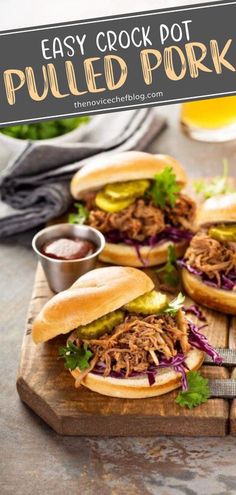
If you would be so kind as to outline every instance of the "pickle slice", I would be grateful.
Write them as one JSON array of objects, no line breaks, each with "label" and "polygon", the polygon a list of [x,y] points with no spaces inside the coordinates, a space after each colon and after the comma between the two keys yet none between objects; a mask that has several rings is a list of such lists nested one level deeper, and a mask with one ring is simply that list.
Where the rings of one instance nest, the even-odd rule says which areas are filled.
[{"label": "pickle slice", "polygon": [[120,310],[117,310],[106,315],[87,325],[78,327],[76,331],[77,336],[82,339],[87,340],[91,339],[95,339],[107,333],[111,333],[114,327],[123,322],[124,318],[124,312]]},{"label": "pickle slice", "polygon": [[127,198],[125,199],[115,200],[106,195],[102,190],[101,192],[97,193],[95,200],[96,205],[102,210],[107,211],[105,212],[115,213],[122,210],[126,208],[135,201],[135,197]]},{"label": "pickle slice", "polygon": [[236,224],[232,224],[230,225],[221,225],[213,227],[210,228],[208,234],[213,238],[217,240],[222,242],[227,241],[236,242]]},{"label": "pickle slice", "polygon": [[106,195],[113,199],[117,200],[126,199],[126,198],[143,196],[146,191],[150,186],[150,181],[145,179],[141,180],[139,180],[124,182],[110,184],[106,185],[104,191]]},{"label": "pickle slice", "polygon": [[145,315],[160,313],[166,308],[168,304],[168,300],[166,295],[153,290],[139,297],[125,305],[124,308],[130,312],[136,312]]}]

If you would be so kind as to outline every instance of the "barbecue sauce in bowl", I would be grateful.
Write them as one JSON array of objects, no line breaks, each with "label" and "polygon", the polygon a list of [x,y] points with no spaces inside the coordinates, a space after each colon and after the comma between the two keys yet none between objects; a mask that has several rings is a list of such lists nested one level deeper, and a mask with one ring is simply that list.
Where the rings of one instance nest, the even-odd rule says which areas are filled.
[{"label": "barbecue sauce in bowl", "polygon": [[94,243],[90,241],[76,237],[74,238],[69,238],[65,237],[63,238],[55,239],[44,244],[41,249],[42,254],[50,258],[67,261],[76,260],[82,259],[88,257],[96,251],[96,247]]}]

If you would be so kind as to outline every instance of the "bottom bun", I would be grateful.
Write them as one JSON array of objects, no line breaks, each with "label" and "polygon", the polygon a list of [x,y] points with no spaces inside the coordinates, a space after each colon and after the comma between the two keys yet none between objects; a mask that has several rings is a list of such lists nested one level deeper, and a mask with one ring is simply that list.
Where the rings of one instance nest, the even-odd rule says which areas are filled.
[{"label": "bottom bun", "polygon": [[193,300],[202,305],[215,310],[223,313],[236,315],[236,291],[228,291],[221,289],[214,288],[207,285],[201,280],[201,278],[188,272],[186,269],[182,269],[182,279],[184,288],[187,293]]},{"label": "bottom bun", "polygon": [[[104,249],[100,255],[99,259],[104,262],[126,266],[139,267],[161,265],[167,261],[168,253],[168,246],[173,244],[173,242],[169,241],[153,247],[147,246],[140,246],[140,252],[141,260],[138,256],[135,247],[127,245],[123,243],[116,244],[110,243],[106,243]],[[188,245],[188,241],[183,241],[174,244],[177,257],[182,257],[184,254]],[[144,262],[142,264],[141,258]]]},{"label": "bottom bun", "polygon": [[[93,372],[88,373],[81,383],[83,385],[93,391],[104,395],[118,398],[137,399],[152,397],[165,394],[181,386],[181,374],[176,372],[171,368],[160,369],[155,378],[155,383],[150,386],[147,376],[142,375],[139,377],[127,378],[129,379],[121,378],[105,377],[91,373]],[[189,370],[195,370],[199,369],[203,362],[205,353],[197,349],[192,349],[187,355],[185,362]],[[71,372],[76,381],[80,374],[78,369]]]}]

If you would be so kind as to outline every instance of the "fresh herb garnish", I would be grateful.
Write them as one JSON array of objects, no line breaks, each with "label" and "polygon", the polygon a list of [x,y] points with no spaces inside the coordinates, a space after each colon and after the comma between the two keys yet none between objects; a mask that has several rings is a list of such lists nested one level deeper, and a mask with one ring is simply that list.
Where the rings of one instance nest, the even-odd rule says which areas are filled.
[{"label": "fresh herb garnish", "polygon": [[194,187],[196,192],[203,195],[205,200],[206,199],[221,194],[226,194],[232,192],[232,188],[229,186],[228,179],[228,162],[225,158],[223,161],[223,172],[222,176],[216,177],[214,178],[210,181],[204,181],[203,179],[197,180],[194,183]]},{"label": "fresh herb garnish", "polygon": [[70,224],[84,224],[87,219],[88,219],[89,213],[87,208],[81,203],[75,203],[74,205],[76,209],[77,207],[77,212],[75,213],[70,213],[68,217],[68,220]]},{"label": "fresh herb garnish", "polygon": [[176,176],[173,171],[171,167],[165,167],[162,171],[154,176],[154,180],[149,192],[152,198],[155,205],[163,208],[167,203],[173,208],[176,202],[178,193],[180,192],[181,187],[176,181]]},{"label": "fresh herb garnish", "polygon": [[43,122],[39,122],[31,124],[27,124],[12,126],[7,127],[0,129],[0,132],[11,137],[19,139],[24,139],[35,140],[55,138],[56,137],[62,135],[71,131],[83,124],[88,122],[89,118],[88,116],[82,116],[66,119],[51,120]]},{"label": "fresh herb garnish", "polygon": [[175,287],[179,284],[179,278],[178,271],[176,267],[176,263],[177,259],[175,251],[175,247],[173,245],[169,245],[168,247],[168,251],[167,262],[164,266],[159,269],[156,270],[156,273],[160,273],[163,277],[163,281],[168,285]]},{"label": "fresh herb garnish", "polygon": [[210,398],[209,380],[201,376],[199,372],[195,371],[190,371],[187,375],[188,389],[185,391],[181,391],[178,395],[175,401],[178,404],[182,407],[187,407],[191,409],[205,402]]},{"label": "fresh herb garnish", "polygon": [[89,359],[93,356],[92,352],[88,349],[86,344],[83,345],[83,347],[78,347],[72,342],[68,342],[67,346],[63,346],[59,348],[59,356],[65,359],[64,367],[67,369],[73,370],[77,368],[77,367],[82,371],[86,369],[90,366],[89,361]]},{"label": "fresh herb garnish", "polygon": [[169,302],[168,307],[163,312],[172,316],[176,316],[175,315],[183,306],[185,298],[185,296],[180,292],[176,298]]}]

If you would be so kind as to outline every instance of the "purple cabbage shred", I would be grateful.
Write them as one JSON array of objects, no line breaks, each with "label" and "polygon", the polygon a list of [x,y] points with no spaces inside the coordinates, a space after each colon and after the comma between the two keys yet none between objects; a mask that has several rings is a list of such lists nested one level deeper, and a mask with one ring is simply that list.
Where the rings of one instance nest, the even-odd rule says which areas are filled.
[{"label": "purple cabbage shred", "polygon": [[188,320],[189,328],[189,336],[188,340],[190,344],[193,347],[197,348],[203,351],[211,357],[214,363],[219,364],[223,363],[222,362],[222,358],[221,357],[216,351],[209,343],[207,339],[199,330],[205,327],[206,325],[201,326],[203,327],[198,328],[193,322],[189,321]]},{"label": "purple cabbage shred", "polygon": [[201,277],[202,281],[207,285],[214,288],[219,288],[225,290],[233,290],[236,285],[236,271],[234,270],[227,274],[228,275],[222,274],[221,275],[221,281],[220,286],[218,283],[216,279],[209,279],[206,274],[205,275],[202,271],[195,268],[190,265],[183,259],[181,260],[177,260],[177,265],[188,270],[189,272],[190,273],[195,275]]},{"label": "purple cabbage shred", "polygon": [[145,267],[148,263],[148,259],[144,260],[141,255],[140,248],[143,246],[148,246],[153,249],[157,245],[163,243],[167,241],[171,241],[175,243],[185,240],[186,241],[190,241],[193,236],[192,232],[186,230],[182,230],[178,228],[169,226],[165,228],[162,232],[156,235],[149,238],[142,242],[135,241],[129,238],[123,233],[117,230],[111,231],[105,235],[106,241],[113,244],[124,243],[134,247],[136,251],[138,258]]},{"label": "purple cabbage shred", "polygon": [[206,322],[204,321],[206,321],[206,317],[205,317],[200,309],[197,305],[193,304],[187,308],[184,308],[184,309],[187,314],[189,313],[195,315],[198,319],[200,321]]}]

